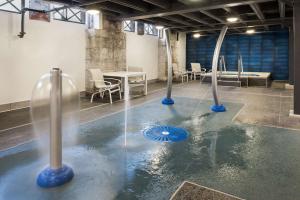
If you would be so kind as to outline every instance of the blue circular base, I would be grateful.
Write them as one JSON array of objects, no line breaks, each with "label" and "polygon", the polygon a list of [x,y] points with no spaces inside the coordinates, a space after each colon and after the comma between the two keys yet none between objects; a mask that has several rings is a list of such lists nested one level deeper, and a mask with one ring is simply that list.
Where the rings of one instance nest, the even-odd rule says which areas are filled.
[{"label": "blue circular base", "polygon": [[160,142],[177,142],[181,141],[186,140],[188,136],[188,132],[185,129],[177,127],[169,126],[155,126],[144,131],[144,136],[149,139],[152,140]]},{"label": "blue circular base", "polygon": [[219,105],[215,105],[211,106],[211,110],[215,112],[225,112],[226,110],[226,109],[223,104]]},{"label": "blue circular base", "polygon": [[167,105],[173,105],[174,104],[174,100],[170,98],[165,98],[162,100],[162,104]]},{"label": "blue circular base", "polygon": [[41,172],[38,176],[37,180],[37,184],[41,187],[45,188],[49,188],[59,186],[71,181],[74,175],[73,169],[65,165],[63,165],[62,168],[57,169],[53,169],[49,167],[48,167]]}]

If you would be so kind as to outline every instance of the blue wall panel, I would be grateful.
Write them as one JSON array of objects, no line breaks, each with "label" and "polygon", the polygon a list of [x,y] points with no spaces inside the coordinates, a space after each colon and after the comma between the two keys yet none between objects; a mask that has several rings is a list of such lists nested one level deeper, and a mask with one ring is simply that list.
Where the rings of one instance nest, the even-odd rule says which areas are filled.
[{"label": "blue wall panel", "polygon": [[[288,60],[289,48],[288,31],[281,31],[279,32],[272,32],[249,35],[228,35],[226,36],[222,46],[220,55],[224,55],[227,69],[233,71],[237,71],[238,56],[242,55],[244,67],[244,71],[267,72],[272,72],[272,78],[278,80],[288,80],[288,67],[289,65]],[[216,42],[218,35],[204,36],[197,39],[193,38],[190,33],[187,37],[187,69],[190,69],[190,62],[198,62],[206,68],[211,69],[212,58]]]}]

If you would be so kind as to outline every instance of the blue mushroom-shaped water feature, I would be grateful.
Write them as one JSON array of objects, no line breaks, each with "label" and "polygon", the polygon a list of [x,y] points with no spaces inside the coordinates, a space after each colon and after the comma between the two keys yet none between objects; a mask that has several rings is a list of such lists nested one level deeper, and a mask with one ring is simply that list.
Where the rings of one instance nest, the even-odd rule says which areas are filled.
[{"label": "blue mushroom-shaped water feature", "polygon": [[37,83],[32,93],[31,108],[32,117],[35,130],[39,136],[49,136],[49,154],[50,162],[48,167],[41,171],[37,178],[37,184],[41,187],[46,188],[57,187],[71,181],[74,175],[72,168],[62,163],[62,140],[63,132],[67,132],[70,127],[74,128],[78,124],[73,120],[77,118],[79,107],[79,95],[74,83],[71,78],[67,75],[62,74],[62,71],[58,68],[53,68],[50,73],[50,74],[43,75]]}]

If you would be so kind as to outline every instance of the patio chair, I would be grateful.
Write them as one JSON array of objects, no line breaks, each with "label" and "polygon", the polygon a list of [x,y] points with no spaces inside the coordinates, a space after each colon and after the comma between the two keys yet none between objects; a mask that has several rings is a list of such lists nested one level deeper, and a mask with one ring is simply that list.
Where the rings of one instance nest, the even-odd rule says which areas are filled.
[{"label": "patio chair", "polygon": [[185,78],[188,83],[188,73],[185,71],[179,68],[180,67],[176,64],[178,63],[174,63],[172,64],[173,70],[173,71],[175,78],[181,78],[182,84],[184,81]]},{"label": "patio chair", "polygon": [[201,67],[201,64],[199,63],[191,63],[192,72],[191,70],[192,78],[193,76],[195,81],[196,79],[196,78],[199,74],[201,80],[201,75],[206,73],[206,69]]},{"label": "patio chair", "polygon": [[[140,77],[130,77],[128,80],[130,88],[131,87],[143,86],[147,83],[146,82],[142,76],[138,76]],[[132,66],[128,67],[128,71],[131,72],[143,72],[143,68],[139,67],[130,67]]]},{"label": "patio chair", "polygon": [[92,87],[93,91],[91,98],[91,102],[93,102],[93,99],[96,94],[100,94],[100,97],[103,99],[104,96],[106,91],[108,91],[110,100],[110,104],[112,104],[112,95],[110,94],[118,92],[119,94],[120,99],[122,99],[121,92],[121,81],[117,79],[111,78],[104,78],[102,71],[98,68],[96,69],[88,69],[88,71],[90,74],[91,79],[90,82],[92,83]]},{"label": "patio chair", "polygon": [[[137,88],[139,89],[143,87],[143,88],[144,89],[139,91],[143,91],[145,95],[145,91],[147,87],[147,85],[146,87],[147,82],[144,76],[138,76],[136,77],[129,77],[128,79],[128,83],[130,88]],[[128,68],[128,72],[143,72],[143,68],[139,67],[137,67],[129,66]],[[135,92],[138,90],[133,90],[133,92]]]}]

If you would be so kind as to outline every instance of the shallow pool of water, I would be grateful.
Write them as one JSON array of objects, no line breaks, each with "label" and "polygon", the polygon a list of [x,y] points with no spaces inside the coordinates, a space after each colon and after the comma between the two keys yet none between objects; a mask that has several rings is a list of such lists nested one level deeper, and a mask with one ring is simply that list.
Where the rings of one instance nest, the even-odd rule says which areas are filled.
[{"label": "shallow pool of water", "polygon": [[[79,132],[74,134],[78,141],[73,144],[67,144],[64,148],[63,156],[64,162],[73,167],[75,177],[71,182],[61,187],[50,189],[39,188],[36,184],[36,175],[47,165],[48,157],[39,153],[35,141],[0,153],[0,199],[29,199],[34,200],[49,199],[62,199],[67,200],[84,199],[95,200],[102,199],[106,200],[113,199],[168,199],[184,179],[247,199],[268,199],[281,200],[298,199],[300,195],[300,136],[299,132],[283,129],[238,124],[231,121],[241,108],[242,104],[225,103],[228,112],[222,113],[212,113],[209,108],[212,102],[188,98],[175,98],[175,104],[171,106],[162,105],[158,99],[133,108],[128,110],[126,139],[124,132],[124,112],[117,113],[81,126]],[[143,130],[155,125],[171,125],[186,128],[190,133],[188,140],[176,143],[162,143],[146,139],[143,135]]]}]

